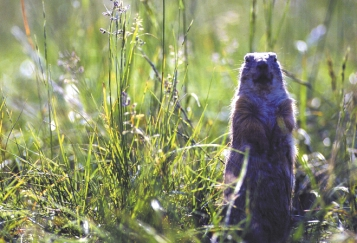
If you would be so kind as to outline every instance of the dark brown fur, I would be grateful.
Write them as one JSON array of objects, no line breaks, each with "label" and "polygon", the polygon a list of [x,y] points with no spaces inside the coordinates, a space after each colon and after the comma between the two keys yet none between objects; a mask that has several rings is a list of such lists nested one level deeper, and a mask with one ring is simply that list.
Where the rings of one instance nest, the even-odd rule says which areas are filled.
[{"label": "dark brown fur", "polygon": [[241,233],[244,240],[249,243],[256,242],[285,242],[289,235],[291,215],[291,205],[294,180],[294,166],[295,150],[292,133],[295,126],[294,109],[294,103],[286,90],[279,63],[277,61],[275,53],[250,53],[245,56],[245,62],[242,66],[241,70],[239,87],[232,103],[231,128],[231,147],[236,150],[244,151],[249,147],[249,156],[246,173],[242,185],[237,194],[233,194],[243,163],[243,154],[230,150],[227,158],[224,179],[227,188],[224,193],[225,200],[227,204],[234,199],[234,205],[229,215],[225,215],[225,222],[230,225],[237,224],[245,219],[250,218],[250,222],[243,224],[247,230]]}]

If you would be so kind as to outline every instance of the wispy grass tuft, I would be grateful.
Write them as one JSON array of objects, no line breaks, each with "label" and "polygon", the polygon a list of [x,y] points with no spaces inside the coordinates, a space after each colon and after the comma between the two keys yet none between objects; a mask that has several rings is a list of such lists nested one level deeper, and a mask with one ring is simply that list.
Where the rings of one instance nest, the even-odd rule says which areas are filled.
[{"label": "wispy grass tuft", "polygon": [[43,16],[43,25],[44,45],[44,57],[46,74],[45,76],[43,72],[41,77],[44,77],[44,81],[46,82],[47,90],[47,97],[48,101],[47,105],[48,113],[48,128],[50,139],[49,137],[50,147],[50,158],[53,158],[53,146],[52,121],[52,108],[51,101],[52,103],[51,91],[52,87],[50,83],[51,77],[50,73],[51,74],[49,66],[48,53],[47,46],[47,42],[46,21],[46,17],[45,4],[43,0],[42,0]]},{"label": "wispy grass tuft", "polygon": [[[296,206],[297,211],[291,242],[354,240],[356,233],[356,115],[355,58],[348,52],[341,54],[341,45],[334,49],[335,38],[330,38],[343,23],[331,18],[332,14],[350,12],[356,4],[350,1],[348,7],[335,1],[322,3],[263,1],[239,2],[227,0],[224,5],[216,0],[206,4],[182,0],[178,1],[131,1],[130,7],[123,1],[107,1],[108,7],[94,1],[89,8],[89,1],[54,2],[50,6],[44,1],[34,2],[29,8],[27,1],[22,1],[24,30],[16,26],[10,30],[21,45],[8,46],[11,52],[1,60],[0,137],[0,241],[59,242],[208,242],[212,233],[219,235],[239,229],[240,225],[227,228],[221,225],[222,176],[229,115],[229,102],[236,86],[236,68],[247,51],[276,51],[286,69],[288,85],[293,97],[297,100],[299,128],[295,138],[299,141],[296,194],[301,203],[306,199],[306,208]],[[316,36],[317,21],[325,18],[319,13],[326,13],[324,25],[329,32],[329,36],[321,32],[312,42],[309,38]],[[356,46],[348,30],[353,26],[343,24],[343,30],[352,53]],[[308,36],[295,51],[293,42],[302,36]],[[307,18],[297,24],[295,15],[303,12]],[[306,8],[310,6],[320,6],[311,16]],[[332,69],[336,83],[334,92],[330,82]],[[329,58],[324,58],[325,46],[329,48]],[[343,18],[354,23],[348,13]],[[15,2],[8,2],[5,6],[15,6]],[[242,35],[249,30],[248,40]]]}]

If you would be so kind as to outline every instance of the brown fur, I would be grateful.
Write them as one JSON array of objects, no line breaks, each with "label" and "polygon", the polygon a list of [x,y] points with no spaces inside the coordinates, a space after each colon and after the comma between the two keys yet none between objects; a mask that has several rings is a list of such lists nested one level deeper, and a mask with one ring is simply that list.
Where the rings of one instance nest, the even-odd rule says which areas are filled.
[{"label": "brown fur", "polygon": [[234,199],[234,206],[229,215],[225,215],[227,224],[237,224],[248,217],[251,221],[244,224],[246,230],[240,234],[246,242],[285,242],[289,234],[291,211],[291,202],[294,180],[293,168],[294,170],[295,149],[293,141],[292,132],[295,126],[294,109],[294,103],[286,90],[279,63],[277,61],[275,53],[250,53],[245,56],[245,62],[242,66],[241,70],[239,87],[232,103],[231,128],[231,147],[236,150],[244,151],[249,148],[249,156],[247,170],[241,187],[236,195],[234,195],[234,188],[243,164],[243,154],[230,150],[227,158],[224,179],[224,183],[228,186],[224,193],[226,203]]}]

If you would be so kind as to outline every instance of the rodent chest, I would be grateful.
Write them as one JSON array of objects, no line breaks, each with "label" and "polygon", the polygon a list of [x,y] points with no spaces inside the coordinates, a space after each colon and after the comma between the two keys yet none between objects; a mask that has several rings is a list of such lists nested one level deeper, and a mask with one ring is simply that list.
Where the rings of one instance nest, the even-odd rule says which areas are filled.
[{"label": "rodent chest", "polygon": [[[249,102],[251,107],[250,108],[251,115],[258,119],[259,122],[263,124],[266,129],[273,129],[275,125],[277,122],[277,112],[279,105],[277,102],[270,102],[266,100],[252,100]],[[237,110],[238,113],[244,113],[247,111],[241,110]]]},{"label": "rodent chest", "polygon": [[244,96],[240,96],[237,100],[233,120],[233,146],[239,148],[242,146],[248,145],[254,151],[259,154],[270,154],[270,151],[276,150],[280,143],[286,140],[288,133],[284,130],[285,118],[281,116],[280,111],[281,109],[280,104],[285,102],[283,98],[281,102],[258,99],[250,99],[250,97]]}]

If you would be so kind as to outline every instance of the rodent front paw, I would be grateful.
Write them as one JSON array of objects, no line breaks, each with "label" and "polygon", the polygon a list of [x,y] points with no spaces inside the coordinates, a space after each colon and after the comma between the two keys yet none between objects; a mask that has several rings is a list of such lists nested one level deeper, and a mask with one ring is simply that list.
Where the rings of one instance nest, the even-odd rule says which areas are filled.
[{"label": "rodent front paw", "polygon": [[249,146],[251,151],[261,153],[268,150],[269,148],[269,144],[268,140],[264,134],[252,132],[251,136],[248,139]]}]

